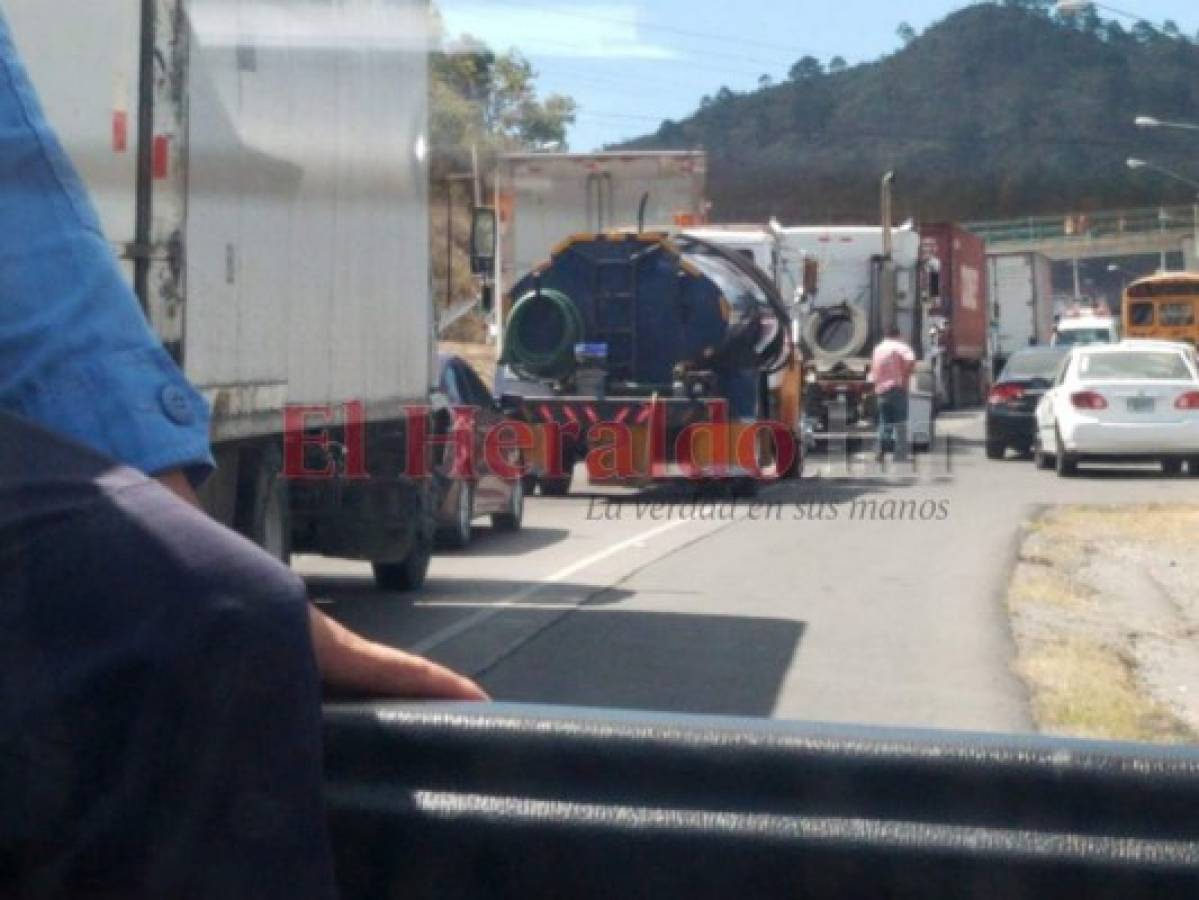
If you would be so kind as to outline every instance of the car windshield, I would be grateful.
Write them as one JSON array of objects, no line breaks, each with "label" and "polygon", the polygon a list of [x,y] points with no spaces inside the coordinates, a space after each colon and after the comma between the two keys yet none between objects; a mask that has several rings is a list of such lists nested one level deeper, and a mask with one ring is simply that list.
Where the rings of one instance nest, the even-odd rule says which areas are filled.
[{"label": "car windshield", "polygon": [[1028,379],[1040,378],[1045,379],[1052,378],[1061,363],[1064,353],[1051,351],[1026,351],[1018,353],[1009,360],[1002,373],[1001,380]]},{"label": "car windshield", "polygon": [[1172,352],[1152,352],[1131,351],[1083,354],[1078,362],[1079,378],[1084,381],[1119,380],[1194,380],[1194,376],[1181,354]]},{"label": "car windshield", "polygon": [[1056,344],[1060,346],[1069,346],[1099,343],[1111,343],[1113,339],[1111,330],[1107,328],[1071,328],[1059,330],[1056,339]]}]

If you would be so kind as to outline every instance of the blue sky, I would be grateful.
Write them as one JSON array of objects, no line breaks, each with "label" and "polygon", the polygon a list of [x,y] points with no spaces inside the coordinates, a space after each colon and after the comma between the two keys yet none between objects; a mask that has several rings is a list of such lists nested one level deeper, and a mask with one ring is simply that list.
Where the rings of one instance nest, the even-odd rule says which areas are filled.
[{"label": "blue sky", "polygon": [[[501,50],[514,46],[533,61],[542,91],[567,93],[578,101],[581,113],[569,139],[573,150],[587,150],[654,130],[663,118],[681,118],[693,111],[702,95],[715,93],[723,84],[737,91],[752,89],[763,73],[780,81],[797,58],[809,53],[825,62],[838,54],[851,63],[873,59],[897,48],[896,26],[905,20],[919,31],[966,3],[949,0],[837,0],[819,3],[805,0],[610,0],[438,0],[450,34],[469,32]],[[1122,0],[1117,7],[1158,24],[1172,18],[1192,36],[1199,27],[1199,7],[1194,0]],[[1118,18],[1127,26],[1134,20],[1101,10],[1105,18]]]}]

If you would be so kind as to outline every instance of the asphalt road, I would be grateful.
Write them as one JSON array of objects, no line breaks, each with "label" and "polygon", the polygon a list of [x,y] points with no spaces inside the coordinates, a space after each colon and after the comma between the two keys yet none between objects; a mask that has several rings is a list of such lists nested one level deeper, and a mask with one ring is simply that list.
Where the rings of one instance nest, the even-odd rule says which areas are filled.
[{"label": "asphalt road", "polygon": [[470,550],[437,556],[426,591],[415,597],[376,592],[364,564],[303,557],[295,563],[326,612],[371,636],[427,655],[476,676],[498,700],[1014,732],[1031,731],[1026,695],[1009,668],[1013,652],[1001,602],[1022,524],[1041,504],[1199,502],[1199,479],[1163,477],[1148,466],[1087,470],[1078,479],[1062,479],[1023,460],[988,461],[983,457],[981,413],[964,413],[939,419],[940,447],[934,457],[919,457],[916,468],[881,473],[863,457],[844,462],[815,459],[803,481],[768,488],[754,501],[697,500],[679,492],[578,491],[569,498],[529,500],[524,531],[516,535],[495,534],[483,523]]}]

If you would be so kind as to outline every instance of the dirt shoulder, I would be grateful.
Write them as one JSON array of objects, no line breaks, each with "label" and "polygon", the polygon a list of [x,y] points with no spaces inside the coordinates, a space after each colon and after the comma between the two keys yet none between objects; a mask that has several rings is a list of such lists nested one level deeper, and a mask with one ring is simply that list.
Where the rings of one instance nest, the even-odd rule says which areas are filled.
[{"label": "dirt shoulder", "polygon": [[1045,512],[1027,526],[1006,601],[1017,649],[1016,670],[1029,687],[1035,720],[1043,732],[1057,735],[1162,742],[1191,742],[1199,738],[1199,506],[1145,506],[1141,507],[1068,507]]}]

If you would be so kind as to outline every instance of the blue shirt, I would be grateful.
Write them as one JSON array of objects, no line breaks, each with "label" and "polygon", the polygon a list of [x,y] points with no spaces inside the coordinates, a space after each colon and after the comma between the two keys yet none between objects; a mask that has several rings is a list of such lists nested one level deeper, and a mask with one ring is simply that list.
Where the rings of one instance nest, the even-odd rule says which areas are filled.
[{"label": "blue shirt", "polygon": [[211,470],[210,413],[205,401],[185,378],[149,326],[121,271],[77,172],[47,122],[4,19],[0,13],[0,409],[27,418],[149,475],[184,468],[197,480]]}]

